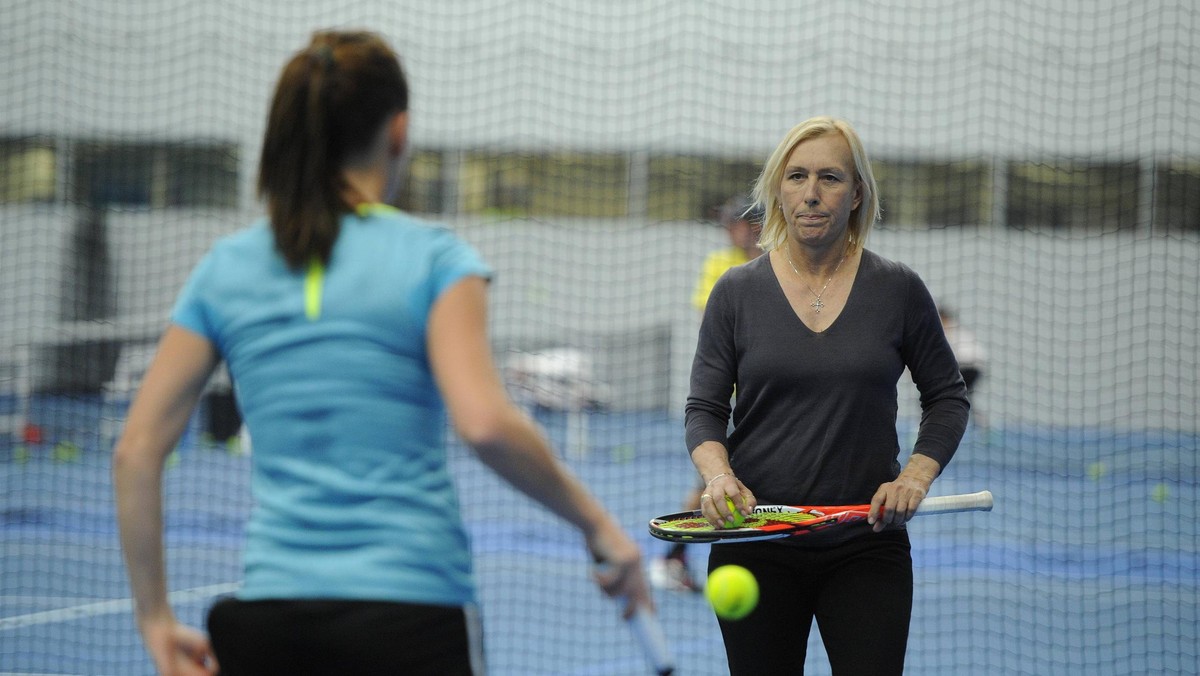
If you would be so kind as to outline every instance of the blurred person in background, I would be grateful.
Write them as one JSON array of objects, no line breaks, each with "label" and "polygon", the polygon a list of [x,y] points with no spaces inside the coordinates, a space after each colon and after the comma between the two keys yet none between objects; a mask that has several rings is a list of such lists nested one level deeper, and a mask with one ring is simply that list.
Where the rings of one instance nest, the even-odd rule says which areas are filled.
[{"label": "blurred person in background", "polygon": [[[762,221],[762,213],[748,197],[736,196],[729,199],[716,210],[716,219],[726,232],[730,245],[712,251],[705,257],[692,297],[692,305],[702,314],[714,285],[729,269],[746,263],[758,257],[763,252],[758,243]],[[676,543],[669,548],[665,555],[651,560],[648,577],[653,587],[666,590],[698,592],[702,590],[692,574],[687,553],[688,545]],[[700,508],[700,496],[703,492],[703,485],[698,485],[686,495],[682,505],[683,510],[696,510]]]},{"label": "blurred person in background", "polygon": [[971,419],[975,425],[986,432],[987,428],[987,419],[978,408],[974,399],[975,387],[984,373],[987,357],[986,352],[974,333],[960,324],[957,314],[953,309],[945,305],[939,305],[939,315],[946,338],[957,359],[971,405]]}]

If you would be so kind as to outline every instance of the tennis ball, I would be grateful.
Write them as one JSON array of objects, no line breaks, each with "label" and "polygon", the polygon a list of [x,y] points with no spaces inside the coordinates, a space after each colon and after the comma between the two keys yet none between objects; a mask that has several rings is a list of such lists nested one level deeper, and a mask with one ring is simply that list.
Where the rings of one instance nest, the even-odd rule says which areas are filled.
[{"label": "tennis ball", "polygon": [[1102,462],[1096,462],[1089,465],[1087,472],[1089,477],[1094,481],[1097,481],[1107,473],[1107,466]]},{"label": "tennis ball", "polygon": [[1155,502],[1161,504],[1165,502],[1169,497],[1169,490],[1165,483],[1158,483],[1153,489],[1151,493],[1151,499]]},{"label": "tennis ball", "polygon": [[614,446],[611,452],[611,458],[613,462],[625,464],[632,461],[636,454],[634,444],[625,443]]},{"label": "tennis ball", "polygon": [[737,565],[725,565],[717,568],[709,575],[705,589],[705,595],[717,616],[726,620],[741,620],[753,611],[759,601],[759,589],[757,581],[753,574],[745,568]]},{"label": "tennis ball", "polygon": [[733,519],[733,525],[727,527],[735,528],[742,526],[745,520],[745,516],[738,511],[731,497],[726,496],[726,502],[729,509],[732,513]]},{"label": "tennis ball", "polygon": [[81,450],[78,445],[68,441],[63,441],[58,443],[53,447],[51,455],[52,459],[55,463],[73,463],[80,459]]}]

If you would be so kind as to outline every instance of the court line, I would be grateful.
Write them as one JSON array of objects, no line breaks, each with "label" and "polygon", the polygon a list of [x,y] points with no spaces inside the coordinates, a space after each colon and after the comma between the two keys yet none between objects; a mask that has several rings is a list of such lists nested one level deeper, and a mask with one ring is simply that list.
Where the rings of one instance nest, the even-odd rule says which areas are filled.
[{"label": "court line", "polygon": [[[44,624],[90,618],[110,614],[132,612],[132,598],[125,598],[84,604],[54,610],[31,613],[0,619],[0,631]],[[234,591],[240,587],[240,583],[223,583],[170,592],[167,596],[172,603],[183,604],[207,599],[213,596]]]}]

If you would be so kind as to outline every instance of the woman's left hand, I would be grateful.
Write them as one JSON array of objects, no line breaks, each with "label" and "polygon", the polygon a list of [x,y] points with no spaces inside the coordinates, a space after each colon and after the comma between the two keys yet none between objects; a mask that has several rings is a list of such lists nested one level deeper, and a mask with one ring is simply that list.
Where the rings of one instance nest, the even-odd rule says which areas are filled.
[{"label": "woman's left hand", "polygon": [[905,468],[895,480],[881,485],[873,496],[868,516],[868,523],[872,525],[875,532],[879,532],[890,526],[900,526],[907,522],[915,515],[917,508],[926,496],[933,481],[940,472],[940,464],[928,456],[913,454]]},{"label": "woman's left hand", "polygon": [[209,639],[203,632],[179,623],[171,615],[157,620],[145,620],[140,623],[145,643],[160,676],[215,676],[219,670]]}]

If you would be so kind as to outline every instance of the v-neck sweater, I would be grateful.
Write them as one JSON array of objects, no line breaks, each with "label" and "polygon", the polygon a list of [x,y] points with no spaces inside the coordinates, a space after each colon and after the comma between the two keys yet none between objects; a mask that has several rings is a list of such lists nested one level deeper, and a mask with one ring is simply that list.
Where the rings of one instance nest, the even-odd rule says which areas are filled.
[{"label": "v-neck sweater", "polygon": [[[713,288],[700,329],[685,414],[686,441],[689,451],[709,440],[725,443],[733,470],[762,504],[858,504],[868,502],[881,484],[895,479],[900,471],[897,425],[898,383],[907,367],[919,392],[922,416],[913,452],[929,456],[944,468],[956,451],[966,427],[969,405],[957,362],[945,337],[932,296],[919,276],[907,266],[864,250],[844,309],[823,332],[814,332],[795,314],[766,255],[728,271]],[[731,397],[736,389],[731,432],[727,437]]]}]

